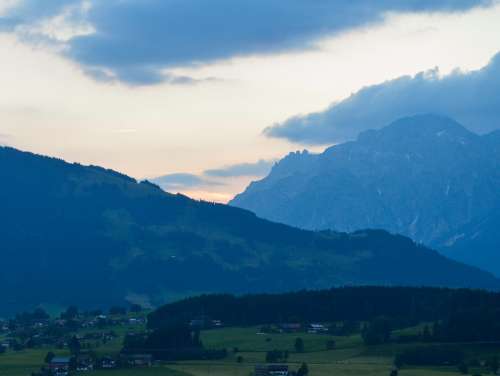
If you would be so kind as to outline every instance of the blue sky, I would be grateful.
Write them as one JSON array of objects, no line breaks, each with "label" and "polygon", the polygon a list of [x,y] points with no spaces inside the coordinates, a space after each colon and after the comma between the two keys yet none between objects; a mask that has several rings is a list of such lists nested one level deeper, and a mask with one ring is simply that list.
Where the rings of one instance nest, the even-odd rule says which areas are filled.
[{"label": "blue sky", "polygon": [[362,130],[380,127],[398,117],[423,112],[437,112],[454,117],[472,130],[483,132],[494,129],[500,102],[498,91],[500,41],[500,4],[494,0],[357,0],[353,1],[307,0],[43,0],[0,0],[0,78],[5,88],[0,96],[0,143],[76,161],[103,165],[142,178],[164,177],[165,187],[199,197],[224,201],[270,170],[273,161],[290,151],[307,147],[318,150],[323,146],[353,138]]}]

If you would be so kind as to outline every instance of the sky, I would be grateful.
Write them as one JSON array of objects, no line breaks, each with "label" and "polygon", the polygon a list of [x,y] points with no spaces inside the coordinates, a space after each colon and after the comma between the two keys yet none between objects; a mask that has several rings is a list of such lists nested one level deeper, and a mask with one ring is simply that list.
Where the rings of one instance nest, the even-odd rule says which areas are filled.
[{"label": "sky", "polygon": [[353,139],[363,130],[381,127],[400,117],[430,111],[454,117],[470,129],[481,134],[500,128],[500,45],[500,2],[496,0],[357,0],[353,1],[299,0],[73,0],[0,0],[0,144],[88,164],[95,164],[121,171],[139,179],[153,179],[165,189],[223,203],[244,189],[247,184],[266,175],[277,160],[292,151],[304,149],[320,152],[325,146]]}]

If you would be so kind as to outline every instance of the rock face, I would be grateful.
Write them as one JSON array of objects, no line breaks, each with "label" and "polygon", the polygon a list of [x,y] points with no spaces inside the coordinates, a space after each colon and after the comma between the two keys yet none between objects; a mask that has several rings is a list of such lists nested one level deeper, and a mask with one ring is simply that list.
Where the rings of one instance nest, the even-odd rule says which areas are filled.
[{"label": "rock face", "polygon": [[363,132],[356,141],[330,147],[320,154],[292,153],[275,165],[269,176],[260,181],[252,183],[245,191],[234,198],[230,205],[248,209],[265,218],[307,229],[332,229],[340,231],[352,231],[363,228],[379,228],[406,235],[419,242],[441,247],[443,239],[450,237],[463,226],[489,215],[493,208],[500,206],[500,131],[481,136],[472,133],[450,118],[432,115],[420,115],[401,119],[380,130]]},{"label": "rock face", "polygon": [[446,236],[436,242],[443,254],[465,263],[476,266],[500,276],[500,208],[496,208],[489,214],[463,226],[459,229],[446,235]]},{"label": "rock face", "polygon": [[351,234],[328,231],[316,232],[302,230],[258,218],[251,212],[237,208],[192,200],[184,196],[168,194],[148,182],[139,183],[127,176],[98,167],[73,164],[8,148],[0,148],[0,240],[0,257],[2,268],[0,275],[0,314],[15,313],[44,303],[95,308],[131,301],[156,304],[180,297],[207,292],[271,292],[323,288],[339,285],[401,285],[500,288],[500,282],[490,274],[451,260],[406,238],[375,230],[363,230]]}]

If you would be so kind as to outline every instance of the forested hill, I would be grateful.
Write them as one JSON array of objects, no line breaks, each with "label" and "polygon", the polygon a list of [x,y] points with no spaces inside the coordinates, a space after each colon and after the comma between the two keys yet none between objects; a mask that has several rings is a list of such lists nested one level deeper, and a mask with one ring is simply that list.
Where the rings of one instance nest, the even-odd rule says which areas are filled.
[{"label": "forested hill", "polygon": [[457,289],[405,287],[384,287],[366,286],[364,287],[347,287],[316,291],[304,291],[281,294],[258,294],[241,296],[225,295],[205,295],[186,299],[160,307],[148,316],[148,325],[153,329],[168,325],[175,321],[188,321],[197,318],[215,319],[223,321],[225,325],[234,326],[260,325],[290,323],[333,322],[344,321],[370,321],[380,317],[390,318],[394,321],[401,320],[405,326],[420,322],[429,322],[448,318],[452,315],[462,312],[477,313],[500,313],[500,293],[489,292],[477,290]]},{"label": "forested hill", "polygon": [[127,300],[143,304],[157,304],[172,299],[205,292],[228,292],[232,293],[289,291],[307,288],[327,288],[337,285],[364,284],[402,285],[429,285],[461,287],[499,288],[500,282],[489,274],[450,260],[401,236],[394,236],[382,231],[359,231],[351,234],[300,230],[258,218],[251,212],[237,208],[192,200],[184,196],[167,194],[155,186],[100,167],[84,166],[7,148],[0,148],[0,240],[0,255],[2,270],[0,277],[0,315],[27,309],[39,304],[78,305],[82,307],[106,306]]}]

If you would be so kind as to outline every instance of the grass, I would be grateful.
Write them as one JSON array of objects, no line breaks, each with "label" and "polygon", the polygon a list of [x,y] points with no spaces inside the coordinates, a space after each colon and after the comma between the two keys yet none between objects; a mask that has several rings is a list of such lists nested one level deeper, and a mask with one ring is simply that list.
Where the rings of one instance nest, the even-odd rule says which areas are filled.
[{"label": "grass", "polygon": [[[416,344],[393,344],[365,347],[359,334],[346,337],[336,337],[305,333],[258,334],[259,327],[248,327],[246,328],[226,328],[202,332],[201,338],[206,348],[227,348],[229,353],[226,359],[218,361],[195,361],[168,363],[150,368],[138,369],[96,371],[84,374],[90,376],[248,376],[253,372],[255,364],[264,362],[267,351],[275,349],[289,351],[289,357],[287,362],[292,370],[298,368],[302,362],[306,362],[310,370],[309,376],[386,376],[390,374],[394,355],[408,347],[416,346]],[[7,353],[0,356],[0,376],[28,376],[42,365],[44,357],[49,349],[39,349]],[[400,371],[399,376],[444,376],[459,375],[455,367],[405,367]],[[461,347],[467,354],[468,358],[485,359],[494,355],[500,355],[500,346],[472,345],[465,345]],[[120,350],[124,335],[129,331],[139,329],[133,326],[117,328],[112,328],[119,336],[115,339],[95,349],[101,355],[116,353]],[[294,347],[295,339],[300,337],[304,340],[305,352],[296,354]],[[326,350],[326,341],[335,339],[336,346],[335,350]],[[473,369],[474,373],[487,374],[484,369]],[[409,334],[417,329],[409,328],[404,331]],[[236,361],[240,355],[243,360],[242,364]],[[59,355],[65,355],[64,351],[55,351]],[[238,353],[233,352],[233,348],[238,348]]]},{"label": "grass", "polygon": [[[0,356],[0,376],[30,376],[32,372],[37,371],[43,365],[44,359],[48,351],[47,349],[32,349],[30,350],[25,350],[17,352],[10,351]],[[60,354],[64,356],[64,353]]]},{"label": "grass", "polygon": [[149,368],[121,370],[107,370],[97,371],[86,373],[83,375],[94,376],[191,376],[190,374],[177,370],[166,367],[156,367],[152,368]]}]

